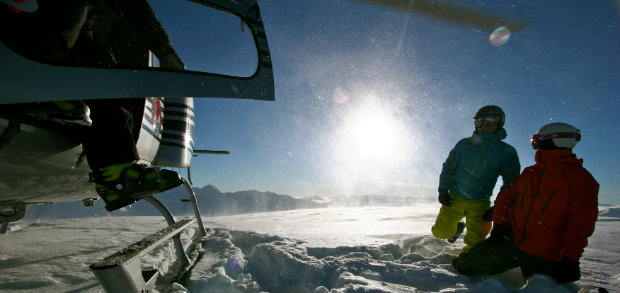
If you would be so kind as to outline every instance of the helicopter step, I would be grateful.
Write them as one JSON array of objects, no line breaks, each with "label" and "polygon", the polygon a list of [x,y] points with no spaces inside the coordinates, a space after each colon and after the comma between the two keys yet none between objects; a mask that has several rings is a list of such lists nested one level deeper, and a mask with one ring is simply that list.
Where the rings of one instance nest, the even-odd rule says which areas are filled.
[{"label": "helicopter step", "polygon": [[[149,252],[169,239],[173,237],[177,237],[180,233],[194,223],[195,219],[184,219],[161,230],[154,234],[150,235],[126,248],[111,255],[89,266],[89,267],[99,281],[106,292],[152,292],[159,273],[157,269],[141,269],[141,258]],[[177,250],[177,257],[182,267],[189,266],[190,262],[183,249],[180,254]]]}]

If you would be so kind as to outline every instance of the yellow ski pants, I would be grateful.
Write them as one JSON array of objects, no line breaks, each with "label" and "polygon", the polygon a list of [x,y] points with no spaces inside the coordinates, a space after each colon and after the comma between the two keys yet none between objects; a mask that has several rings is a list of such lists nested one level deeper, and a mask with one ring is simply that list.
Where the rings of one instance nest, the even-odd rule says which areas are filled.
[{"label": "yellow ski pants", "polygon": [[433,235],[437,238],[444,239],[451,237],[457,232],[457,224],[464,218],[466,218],[466,232],[464,238],[465,247],[463,248],[463,252],[467,252],[477,243],[485,239],[491,228],[492,223],[482,219],[483,215],[490,207],[490,198],[471,200],[463,199],[457,196],[451,195],[452,199],[452,206],[446,206],[442,205],[432,230]]}]

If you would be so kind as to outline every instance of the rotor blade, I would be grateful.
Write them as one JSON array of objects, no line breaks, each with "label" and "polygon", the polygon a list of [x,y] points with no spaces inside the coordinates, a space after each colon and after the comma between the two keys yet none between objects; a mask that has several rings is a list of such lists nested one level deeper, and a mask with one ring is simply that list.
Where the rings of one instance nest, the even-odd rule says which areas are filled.
[{"label": "rotor blade", "polygon": [[420,0],[353,0],[358,2],[383,6],[403,11],[416,13],[438,19],[446,20],[461,24],[492,31],[502,25],[508,27],[510,31],[517,32],[526,28],[532,23],[524,21],[515,21],[508,17],[499,16],[453,5],[443,4],[437,3],[436,1]]}]

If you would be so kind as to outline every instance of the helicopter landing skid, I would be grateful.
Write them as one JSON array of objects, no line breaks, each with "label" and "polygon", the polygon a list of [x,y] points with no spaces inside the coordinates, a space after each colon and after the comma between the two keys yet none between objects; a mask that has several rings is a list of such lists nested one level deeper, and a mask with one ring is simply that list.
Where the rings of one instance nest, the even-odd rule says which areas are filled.
[{"label": "helicopter landing skid", "polygon": [[[106,292],[153,292],[156,280],[159,276],[159,271],[155,268],[141,269],[141,258],[172,237],[176,251],[177,265],[181,271],[188,271],[198,255],[194,252],[203,239],[207,234],[202,223],[195,195],[188,183],[183,178],[183,184],[189,193],[196,219],[184,219],[177,222],[166,206],[154,197],[150,196],[143,199],[155,207],[166,219],[168,226],[161,230],[89,266],[91,270]],[[187,250],[183,246],[180,233],[191,226],[194,221],[198,221],[198,229],[193,238],[192,243]],[[187,256],[189,250],[191,258]]]}]

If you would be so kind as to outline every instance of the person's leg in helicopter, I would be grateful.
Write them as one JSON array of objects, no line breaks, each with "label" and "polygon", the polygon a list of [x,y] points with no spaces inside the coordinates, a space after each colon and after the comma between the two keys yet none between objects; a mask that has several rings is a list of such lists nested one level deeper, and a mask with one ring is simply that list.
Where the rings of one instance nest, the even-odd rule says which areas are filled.
[{"label": "person's leg in helicopter", "polygon": [[96,191],[104,201],[109,212],[124,207],[150,195],[170,189],[182,184],[182,180],[177,172],[164,169],[152,168],[145,165],[135,163],[140,159],[136,146],[136,138],[133,131],[140,128],[134,127],[132,108],[133,99],[118,99],[114,100],[95,100],[87,101],[91,111],[92,126],[84,136],[83,145],[87,160],[93,172],[93,179],[96,184]]}]

